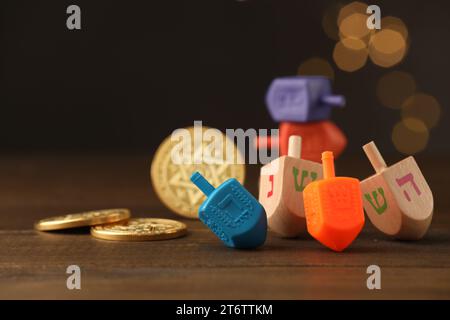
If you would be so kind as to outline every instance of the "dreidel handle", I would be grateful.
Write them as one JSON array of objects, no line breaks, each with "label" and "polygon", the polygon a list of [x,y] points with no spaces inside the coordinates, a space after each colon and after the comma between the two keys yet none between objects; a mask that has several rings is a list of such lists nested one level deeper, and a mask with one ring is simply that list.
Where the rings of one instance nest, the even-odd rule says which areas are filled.
[{"label": "dreidel handle", "polygon": [[341,95],[326,95],[321,97],[321,102],[329,106],[338,107],[344,107],[346,103],[345,97]]},{"label": "dreidel handle", "polygon": [[386,163],[378,149],[373,141],[370,142],[363,146],[363,149],[371,164],[377,173],[379,173],[384,170],[387,166]]},{"label": "dreidel handle", "polygon": [[322,153],[322,159],[323,173],[324,179],[334,178],[335,177],[334,160],[333,152],[329,151],[326,151]]},{"label": "dreidel handle", "polygon": [[292,134],[289,138],[288,147],[288,156],[300,159],[301,157],[301,147],[302,141],[301,136],[293,135]]},{"label": "dreidel handle", "polygon": [[191,176],[190,179],[207,197],[216,189],[198,172],[194,172]]}]

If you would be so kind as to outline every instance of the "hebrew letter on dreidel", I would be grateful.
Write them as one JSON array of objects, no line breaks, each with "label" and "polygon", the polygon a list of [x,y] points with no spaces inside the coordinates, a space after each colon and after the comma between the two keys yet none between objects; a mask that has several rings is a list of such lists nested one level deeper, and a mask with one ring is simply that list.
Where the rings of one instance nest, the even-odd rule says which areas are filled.
[{"label": "hebrew letter on dreidel", "polygon": [[230,216],[228,217],[235,222],[236,222],[240,221],[242,217],[244,217],[248,216],[248,210],[247,210],[241,206],[239,204],[233,196],[229,194],[227,194],[223,200],[218,203],[218,207],[223,210],[224,213],[227,214],[230,212],[241,212],[239,213],[241,214],[236,217]]},{"label": "hebrew letter on dreidel", "polygon": [[303,171],[302,173],[302,180],[300,186],[298,183],[298,178],[299,170],[295,167],[293,167],[294,185],[296,191],[298,191],[302,192],[303,190],[303,183],[304,177],[303,175],[306,173],[307,176],[307,172]]},{"label": "hebrew letter on dreidel", "polygon": [[[302,174],[300,186],[298,183],[298,176],[299,170],[295,167],[293,167],[294,185],[296,191],[299,192],[303,192],[303,191],[305,187],[305,180],[308,176],[309,175],[307,170],[302,170]],[[310,171],[311,178],[311,182],[316,180],[317,176],[317,173],[312,171],[311,173]]]},{"label": "hebrew letter on dreidel", "polygon": [[[380,214],[380,215],[386,211],[387,207],[387,202],[384,194],[384,190],[382,188],[378,188],[378,189],[373,191],[372,194],[373,197],[375,201],[376,205],[373,202],[371,197],[369,193],[367,193],[364,195],[366,199],[378,214]],[[383,204],[381,207],[378,201],[378,197],[377,192],[382,196],[383,200]]]},{"label": "hebrew letter on dreidel", "polygon": [[273,195],[274,181],[274,177],[275,176],[271,175],[269,176],[269,180],[271,184],[271,188],[268,192],[267,194],[267,198],[271,197]]},{"label": "hebrew letter on dreidel", "polygon": [[[409,173],[404,176],[400,178],[397,178],[396,181],[399,187],[401,187],[406,184],[409,183],[411,183],[416,193],[420,196],[421,194],[421,192],[414,180],[414,175],[413,177],[412,173]],[[408,201],[411,201],[411,199],[407,191],[405,190],[404,189],[403,193],[405,197]]]}]

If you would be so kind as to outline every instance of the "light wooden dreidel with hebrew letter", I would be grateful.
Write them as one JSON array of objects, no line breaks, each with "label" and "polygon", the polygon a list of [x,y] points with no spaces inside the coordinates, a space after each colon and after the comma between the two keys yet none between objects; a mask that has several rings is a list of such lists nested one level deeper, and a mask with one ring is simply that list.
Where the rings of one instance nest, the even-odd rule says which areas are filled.
[{"label": "light wooden dreidel with hebrew letter", "polygon": [[361,182],[361,189],[363,196],[363,201],[365,210],[370,220],[375,227],[386,234],[402,240],[417,240],[423,237],[429,228],[432,219],[433,211],[433,195],[414,158],[411,156],[389,167],[388,167],[373,141],[363,146],[363,149],[377,173]]},{"label": "light wooden dreidel with hebrew letter", "polygon": [[311,182],[322,178],[322,165],[312,161],[301,159],[301,136],[289,136],[289,144],[288,155],[278,158],[261,168],[259,200],[265,209],[268,219],[269,228],[278,234],[284,237],[295,237],[306,231],[306,223],[305,218],[302,192],[306,185]]},{"label": "light wooden dreidel with hebrew letter", "polygon": [[308,232],[317,240],[334,251],[341,251],[348,247],[358,235],[364,226],[364,214],[361,197],[360,184],[358,179],[347,177],[335,177],[333,152],[327,151],[322,153],[322,162],[324,179],[310,183],[305,189],[303,193],[306,219]]}]

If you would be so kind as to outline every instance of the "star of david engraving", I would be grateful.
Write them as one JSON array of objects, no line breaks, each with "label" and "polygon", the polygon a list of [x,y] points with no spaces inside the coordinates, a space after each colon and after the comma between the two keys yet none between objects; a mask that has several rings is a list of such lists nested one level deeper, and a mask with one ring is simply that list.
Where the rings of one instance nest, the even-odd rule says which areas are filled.
[{"label": "star of david engraving", "polygon": [[[193,172],[199,169],[210,182],[215,186],[219,186],[223,181],[222,177],[230,165],[225,163],[219,164],[197,165],[196,164],[180,165],[176,166],[175,174],[169,179],[169,184],[173,189],[174,193],[181,198],[185,198],[189,201],[190,205],[197,205],[203,197],[203,193],[194,185],[190,182],[190,177]],[[218,163],[223,162],[223,158],[203,154],[203,161],[209,163]],[[194,153],[194,158],[200,153],[202,152],[202,148],[197,148]]]}]

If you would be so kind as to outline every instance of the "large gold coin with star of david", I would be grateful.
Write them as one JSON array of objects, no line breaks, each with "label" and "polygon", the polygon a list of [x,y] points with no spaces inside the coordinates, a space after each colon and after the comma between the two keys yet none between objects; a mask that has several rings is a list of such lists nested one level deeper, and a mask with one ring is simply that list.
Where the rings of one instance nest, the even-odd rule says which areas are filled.
[{"label": "large gold coin with star of david", "polygon": [[[200,205],[206,198],[200,190],[190,181],[190,177],[194,172],[199,171],[215,188],[228,179],[235,178],[243,185],[245,178],[245,165],[223,160],[227,159],[225,155],[225,148],[231,153],[231,148],[227,147],[227,139],[233,150],[234,160],[242,156],[235,144],[224,134],[215,128],[216,137],[222,139],[223,153],[210,151],[218,146],[214,143],[215,139],[198,139],[199,135],[202,136],[205,131],[212,128],[202,126],[201,129],[192,127],[184,128],[185,135],[190,136],[190,139],[173,139],[173,136],[167,137],[158,148],[153,159],[151,166],[151,178],[154,190],[161,201],[166,206],[174,212],[184,217],[191,218],[198,218],[198,210]],[[174,161],[173,154],[179,154],[174,151],[180,151],[180,142],[185,147],[180,154],[183,154],[185,161]]]}]

